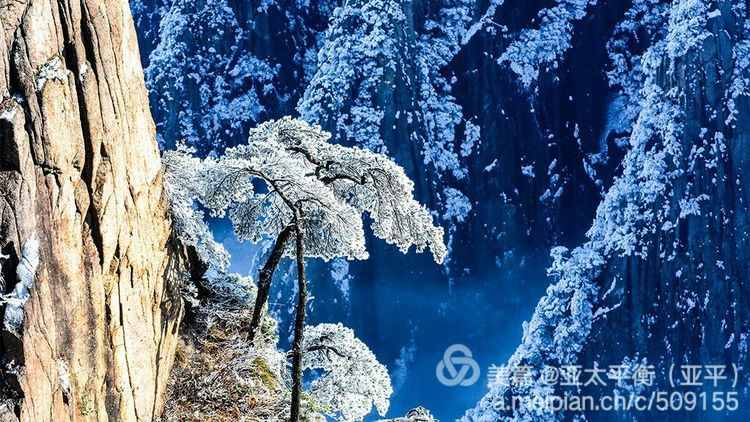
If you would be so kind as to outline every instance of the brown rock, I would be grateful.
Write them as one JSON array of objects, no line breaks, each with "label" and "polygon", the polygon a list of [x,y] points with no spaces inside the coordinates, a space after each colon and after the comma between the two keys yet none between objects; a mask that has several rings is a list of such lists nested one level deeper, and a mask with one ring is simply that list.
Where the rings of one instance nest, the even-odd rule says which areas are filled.
[{"label": "brown rock", "polygon": [[20,340],[5,331],[1,350],[7,362],[16,349],[23,368],[17,378],[22,396],[20,420],[34,422],[88,420],[150,421],[161,411],[163,393],[173,359],[182,307],[175,283],[179,259],[172,245],[154,126],[150,114],[133,24],[127,0],[0,0],[0,231],[0,247],[18,260],[23,244],[36,237],[40,244],[40,259],[29,301],[25,305],[25,320]]}]

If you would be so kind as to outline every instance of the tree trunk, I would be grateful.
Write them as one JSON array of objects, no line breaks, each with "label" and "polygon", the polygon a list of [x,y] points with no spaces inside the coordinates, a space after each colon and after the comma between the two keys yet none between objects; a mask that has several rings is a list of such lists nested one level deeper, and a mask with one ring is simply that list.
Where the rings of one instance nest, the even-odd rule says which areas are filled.
[{"label": "tree trunk", "polygon": [[291,401],[291,409],[290,422],[299,422],[302,384],[302,346],[303,342],[307,295],[307,283],[305,275],[304,253],[302,233],[298,226],[296,234],[296,253],[298,284],[298,299],[296,313],[293,347],[292,351],[293,353],[292,371],[293,385]]},{"label": "tree trunk", "polygon": [[276,240],[273,248],[268,259],[259,273],[257,293],[253,311],[253,315],[248,335],[249,342],[253,342],[261,322],[263,308],[266,304],[269,296],[273,275],[283,255],[286,244],[294,230],[294,226],[288,226],[281,231]]},{"label": "tree trunk", "polygon": [[[32,270],[29,300],[21,310],[17,330],[6,323],[0,353],[6,362],[12,359],[25,366],[16,380],[2,380],[17,386],[17,416],[24,421],[152,421],[160,413],[166,381],[172,365],[182,307],[173,273],[181,259],[172,245],[154,125],[151,119],[132,19],[127,0],[17,0],[0,4],[0,203],[0,248],[11,257],[4,263],[5,294],[15,286],[16,279]],[[38,244],[38,265],[23,252],[24,246]]]}]

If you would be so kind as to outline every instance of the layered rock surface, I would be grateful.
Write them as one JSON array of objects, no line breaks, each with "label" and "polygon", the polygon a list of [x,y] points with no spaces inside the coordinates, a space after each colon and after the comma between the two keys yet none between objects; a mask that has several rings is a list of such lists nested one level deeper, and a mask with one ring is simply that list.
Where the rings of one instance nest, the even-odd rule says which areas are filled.
[{"label": "layered rock surface", "polygon": [[133,23],[126,0],[1,0],[0,5],[0,150],[0,247],[8,257],[3,264],[3,294],[12,291],[22,272],[17,267],[25,244],[38,242],[38,259],[21,327],[3,326],[3,395],[14,400],[15,414],[24,421],[112,420],[127,421],[151,421],[160,411],[166,381],[171,367],[182,308],[175,282],[180,259],[172,243],[154,126],[150,113]]}]

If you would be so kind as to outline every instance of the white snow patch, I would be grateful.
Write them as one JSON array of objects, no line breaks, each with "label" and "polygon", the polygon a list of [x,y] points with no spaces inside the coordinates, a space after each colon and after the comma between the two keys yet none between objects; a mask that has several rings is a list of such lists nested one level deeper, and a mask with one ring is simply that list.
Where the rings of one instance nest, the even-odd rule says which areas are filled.
[{"label": "white snow patch", "polygon": [[4,296],[3,300],[7,305],[5,310],[4,321],[5,329],[12,333],[19,334],[23,324],[24,312],[24,306],[30,295],[30,290],[33,285],[36,272],[39,262],[39,243],[35,236],[32,236],[25,244],[22,250],[22,255],[16,271],[18,280],[12,292]]},{"label": "white snow patch", "polygon": [[0,112],[0,120],[7,121],[12,123],[15,117],[16,113],[16,109],[14,108],[8,108],[1,111]]},{"label": "white snow patch", "polygon": [[37,91],[41,92],[47,82],[56,80],[62,82],[66,82],[69,71],[63,67],[62,62],[58,56],[55,56],[43,65],[41,67],[37,75],[36,83]]},{"label": "white snow patch", "polygon": [[445,202],[445,212],[443,216],[444,220],[454,219],[458,222],[464,222],[466,218],[469,214],[472,208],[470,200],[460,191],[454,188],[444,188]]}]

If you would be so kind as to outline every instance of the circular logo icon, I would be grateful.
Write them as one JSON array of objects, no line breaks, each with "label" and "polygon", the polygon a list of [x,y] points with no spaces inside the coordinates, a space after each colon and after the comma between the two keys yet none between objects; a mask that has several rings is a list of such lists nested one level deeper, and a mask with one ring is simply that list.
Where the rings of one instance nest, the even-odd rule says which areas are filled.
[{"label": "circular logo icon", "polygon": [[436,371],[436,376],[440,383],[448,387],[459,386],[470,386],[476,383],[480,376],[480,369],[478,364],[473,358],[471,350],[466,346],[462,344],[455,344],[448,347],[445,351],[442,360],[437,364]]}]

